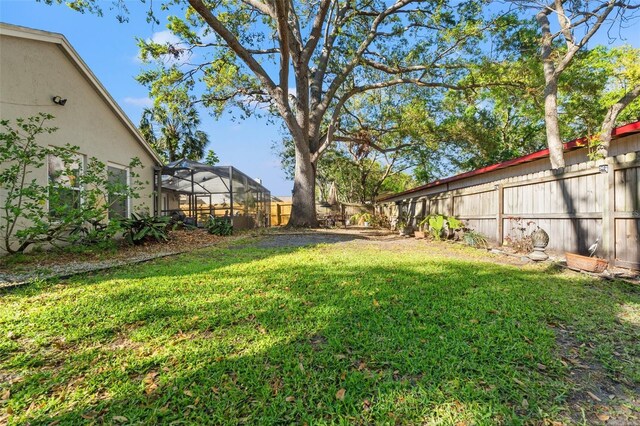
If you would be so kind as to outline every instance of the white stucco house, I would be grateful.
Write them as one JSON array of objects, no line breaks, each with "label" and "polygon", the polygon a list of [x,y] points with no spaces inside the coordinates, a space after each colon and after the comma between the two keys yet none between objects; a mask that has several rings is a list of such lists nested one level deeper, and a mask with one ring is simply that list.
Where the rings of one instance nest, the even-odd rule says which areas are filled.
[{"label": "white stucco house", "polygon": [[[143,166],[134,171],[145,184],[137,199],[127,200],[118,206],[120,215],[130,215],[132,211],[145,210],[152,214],[158,210],[157,199],[154,195],[154,183],[156,174],[162,164],[160,158],[146,142],[133,124],[63,35],[59,34],[0,23],[0,120],[13,120],[48,112],[56,118],[47,124],[59,128],[55,133],[39,135],[38,143],[50,146],[63,146],[68,143],[79,147],[78,160],[81,169],[88,158],[94,157],[108,165],[109,169],[124,180],[130,179],[131,171],[127,166],[133,157],[137,157]],[[43,167],[29,175],[45,185],[56,165],[55,159],[49,159]],[[4,195],[0,189],[0,202]]]}]

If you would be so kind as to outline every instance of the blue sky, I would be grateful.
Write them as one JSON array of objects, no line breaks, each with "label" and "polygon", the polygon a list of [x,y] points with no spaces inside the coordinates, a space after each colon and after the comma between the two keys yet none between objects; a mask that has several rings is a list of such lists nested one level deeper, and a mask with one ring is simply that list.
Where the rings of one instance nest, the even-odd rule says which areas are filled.
[{"label": "blue sky", "polygon": [[[105,11],[104,17],[75,12],[63,5],[48,6],[33,0],[0,0],[0,21],[64,34],[70,42],[135,124],[138,124],[143,107],[150,105],[146,88],[138,84],[134,78],[143,66],[137,58],[138,53],[135,38],[162,40],[168,37],[164,19],[160,18],[160,26],[146,23],[144,5],[137,1],[125,1],[131,12],[128,23],[119,23],[115,17],[115,12],[107,10],[112,1],[102,1]],[[203,123],[202,129],[210,135],[211,147],[218,155],[223,165],[233,165],[253,177],[262,179],[265,186],[270,189],[273,195],[291,195],[292,182],[286,180],[279,161],[272,149],[273,142],[281,140],[280,127],[276,124],[269,124],[266,119],[252,118],[234,121],[229,114],[217,120],[204,112],[200,115]],[[614,44],[627,43],[640,47],[638,19],[629,22],[624,30],[624,40],[617,39]],[[590,43],[590,48],[599,43],[608,44],[606,31],[601,31]],[[611,33],[615,36],[619,35],[616,27]]]},{"label": "blue sky", "polygon": [[[103,17],[75,12],[62,5],[49,6],[32,0],[0,0],[0,21],[7,23],[64,34],[69,41],[134,123],[138,125],[143,107],[150,105],[146,88],[137,83],[134,78],[140,72],[142,65],[137,58],[138,50],[135,37],[143,38],[164,37],[164,23],[154,26],[146,22],[143,10],[136,8],[139,2],[127,2],[131,14],[129,23],[118,23],[114,14],[106,10]],[[293,183],[286,180],[279,161],[271,148],[273,142],[281,139],[280,129],[278,125],[267,123],[265,119],[250,118],[243,121],[233,121],[229,115],[217,120],[204,112],[200,115],[203,123],[202,129],[209,134],[212,148],[218,155],[223,165],[232,165],[255,178],[260,178],[273,195],[290,195]],[[110,2],[104,1],[106,9]]]}]

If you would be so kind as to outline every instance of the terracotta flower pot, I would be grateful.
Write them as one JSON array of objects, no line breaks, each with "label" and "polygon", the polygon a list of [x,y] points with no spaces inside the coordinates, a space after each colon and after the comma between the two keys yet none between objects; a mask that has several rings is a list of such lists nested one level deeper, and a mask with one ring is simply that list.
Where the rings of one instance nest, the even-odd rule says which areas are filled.
[{"label": "terracotta flower pot", "polygon": [[570,269],[578,270],[582,270],[590,272],[599,273],[603,272],[608,266],[608,261],[599,258],[584,256],[576,254],[570,253],[565,253],[567,265]]}]

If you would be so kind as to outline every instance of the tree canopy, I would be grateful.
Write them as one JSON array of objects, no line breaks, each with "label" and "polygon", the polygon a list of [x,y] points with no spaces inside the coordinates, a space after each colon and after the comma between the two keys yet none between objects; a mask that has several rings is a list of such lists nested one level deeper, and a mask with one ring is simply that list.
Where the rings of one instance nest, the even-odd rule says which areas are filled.
[{"label": "tree canopy", "polygon": [[[203,159],[206,147],[209,143],[209,136],[203,131],[198,129],[200,125],[199,113],[193,105],[183,104],[162,104],[158,103],[151,108],[144,109],[139,127],[140,131],[144,137],[165,162],[172,162],[184,158],[196,161]],[[207,160],[218,162],[217,158],[212,150],[208,151]]]},{"label": "tree canopy", "polygon": [[[561,0],[546,4],[521,0],[497,4],[474,0],[432,2],[424,0],[320,0],[316,2],[273,0],[173,0],[160,6],[169,13],[166,26],[176,40],[162,43],[140,39],[141,58],[150,64],[138,78],[158,103],[171,101],[177,89],[185,91],[191,104],[199,104],[216,116],[230,109],[244,115],[264,112],[282,123],[291,144],[294,185],[291,224],[295,226],[315,226],[315,188],[323,154],[329,152],[383,163],[394,156],[393,164],[408,164],[420,181],[428,180],[444,170],[467,169],[519,155],[549,145],[553,167],[562,167],[562,138],[586,130],[591,133],[600,121],[601,144],[606,150],[608,130],[622,113],[636,111],[638,50],[630,48],[586,50],[595,33],[632,17],[637,5],[630,0],[585,2]],[[100,2],[93,0],[71,0],[68,4],[77,10],[101,13]],[[126,11],[124,2],[116,0],[119,12]],[[157,19],[150,2],[149,19]]]}]

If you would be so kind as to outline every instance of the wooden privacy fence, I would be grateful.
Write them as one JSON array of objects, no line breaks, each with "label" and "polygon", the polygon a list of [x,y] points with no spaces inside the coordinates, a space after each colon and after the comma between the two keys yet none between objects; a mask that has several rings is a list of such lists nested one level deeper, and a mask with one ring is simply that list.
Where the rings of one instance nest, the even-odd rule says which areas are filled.
[{"label": "wooden privacy fence", "polygon": [[[319,219],[330,216],[337,222],[344,226],[346,221],[356,214],[366,212],[373,212],[373,206],[369,205],[353,203],[340,203],[331,207],[317,206],[317,212]],[[291,208],[292,204],[289,202],[279,202],[271,201],[271,226],[283,226],[287,225],[291,214]]]},{"label": "wooden privacy fence", "polygon": [[291,214],[291,210],[292,204],[289,202],[287,203],[271,201],[271,226],[283,226],[287,225]]},{"label": "wooden privacy fence", "polygon": [[463,220],[476,230],[501,244],[507,239],[527,234],[540,225],[550,236],[549,249],[560,252],[565,251],[587,254],[587,248],[599,238],[599,255],[608,259],[615,265],[640,270],[640,157],[635,152],[604,160],[579,163],[566,168],[564,173],[554,173],[550,170],[516,176],[479,185],[458,189],[441,191],[392,202],[380,207],[383,213],[397,216],[401,209],[414,225],[429,214],[451,215]]}]

